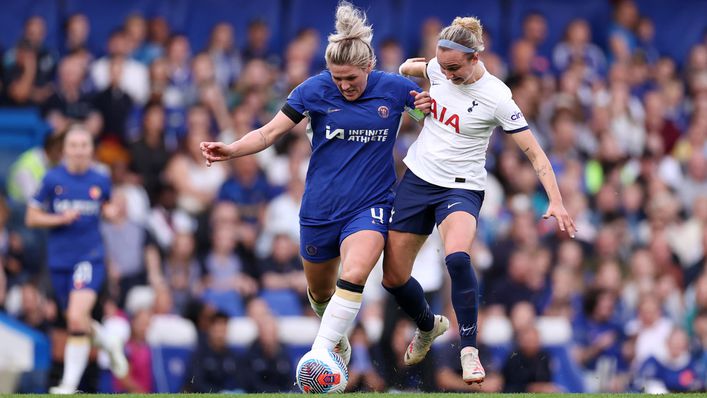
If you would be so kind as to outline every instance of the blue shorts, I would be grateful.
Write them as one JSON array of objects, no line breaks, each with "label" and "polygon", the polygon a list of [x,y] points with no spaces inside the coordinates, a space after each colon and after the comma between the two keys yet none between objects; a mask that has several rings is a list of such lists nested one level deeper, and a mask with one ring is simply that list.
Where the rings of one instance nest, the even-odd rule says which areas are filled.
[{"label": "blue shorts", "polygon": [[398,187],[390,223],[390,230],[412,233],[422,235],[429,235],[433,230],[435,223],[439,225],[449,214],[458,211],[468,212],[478,220],[479,214],[484,198],[484,191],[441,187],[422,180],[408,169]]},{"label": "blue shorts", "polygon": [[50,275],[52,287],[54,291],[56,299],[62,311],[67,309],[68,305],[69,296],[72,290],[90,289],[99,293],[106,279],[106,274],[105,265],[102,263],[84,261],[77,264],[71,269],[54,269],[50,270]]},{"label": "blue shorts", "polygon": [[344,239],[350,235],[359,231],[366,230],[379,231],[387,240],[388,227],[392,206],[392,194],[390,200],[365,209],[347,218],[336,222],[319,225],[300,225],[300,254],[305,260],[316,263],[327,261],[340,256],[340,246]]}]

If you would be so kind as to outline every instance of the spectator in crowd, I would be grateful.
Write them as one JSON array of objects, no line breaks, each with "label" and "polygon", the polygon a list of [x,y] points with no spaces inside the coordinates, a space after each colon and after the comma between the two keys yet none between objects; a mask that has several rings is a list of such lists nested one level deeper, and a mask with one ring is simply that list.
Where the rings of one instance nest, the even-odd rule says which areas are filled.
[{"label": "spectator in crowd", "polygon": [[178,232],[174,236],[171,248],[164,260],[162,270],[163,278],[166,283],[167,293],[171,294],[171,298],[176,313],[183,313],[187,304],[192,298],[200,296],[203,290],[203,276],[205,272],[202,265],[197,259],[195,255],[195,246],[194,237],[191,233],[185,232]]},{"label": "spectator in crowd", "polygon": [[210,124],[209,113],[203,106],[197,105],[189,109],[187,120],[188,131],[182,146],[182,151],[174,155],[170,160],[165,171],[165,178],[177,191],[178,196],[177,203],[179,207],[195,217],[203,216],[213,200],[217,197],[218,189],[226,178],[225,164],[215,164],[211,167],[207,167],[202,158],[199,147],[199,143],[210,138],[209,130]]},{"label": "spectator in crowd", "polygon": [[58,164],[62,156],[63,134],[56,133],[54,134],[45,134],[42,147],[34,147],[22,153],[10,168],[7,189],[9,199],[18,204],[25,204],[34,194],[40,185],[41,181],[47,170]]},{"label": "spectator in crowd", "polygon": [[638,371],[634,381],[637,391],[653,394],[657,393],[702,391],[706,381],[700,377],[705,373],[699,363],[692,357],[689,351],[689,341],[687,333],[679,328],[675,328],[669,335],[665,343],[667,347],[667,355],[659,357],[651,356],[644,362]]},{"label": "spectator in crowd", "polygon": [[163,55],[163,49],[159,46],[146,41],[147,37],[148,23],[146,19],[141,15],[136,13],[128,16],[125,21],[123,28],[126,35],[128,54],[130,58],[140,62],[144,65],[149,65],[155,59]]},{"label": "spectator in crowd", "polygon": [[298,246],[287,234],[276,234],[273,240],[272,249],[272,255],[262,262],[258,269],[261,275],[262,288],[274,290],[285,289],[289,289],[300,295],[302,299],[306,299],[306,280],[301,261],[298,255]]},{"label": "spectator in crowd", "polygon": [[606,59],[602,50],[595,44],[591,41],[592,37],[591,28],[586,20],[581,18],[574,20],[567,26],[563,41],[556,45],[553,51],[553,67],[560,72],[563,72],[578,64],[582,69],[582,76],[584,81],[588,83],[594,82],[605,74],[607,66]]},{"label": "spectator in crowd", "polygon": [[126,356],[131,366],[128,375],[124,378],[116,382],[116,391],[137,394],[144,394],[154,392],[153,387],[152,356],[151,350],[146,340],[146,336],[150,323],[152,315],[150,309],[141,309],[132,315],[130,337],[125,346]]},{"label": "spectator in crowd", "polygon": [[196,393],[220,393],[244,391],[248,382],[248,376],[247,367],[227,345],[228,325],[228,315],[219,312],[212,317],[208,332],[207,340],[199,345],[190,361],[192,366],[186,373],[184,390]]},{"label": "spectator in crowd", "polygon": [[232,24],[223,22],[215,25],[212,30],[208,45],[205,51],[211,58],[214,65],[215,73],[215,80],[222,90],[231,86],[238,80],[242,67],[242,61],[240,52],[236,46],[234,33]]},{"label": "spectator in crowd", "polygon": [[551,67],[550,57],[552,48],[547,41],[548,27],[547,19],[542,13],[536,12],[530,12],[523,18],[522,27],[522,34],[521,39],[526,41],[535,49],[535,55],[532,59],[533,69],[542,74],[549,72]]},{"label": "spectator in crowd", "polygon": [[58,69],[58,80],[56,90],[43,105],[42,110],[45,117],[55,132],[64,131],[73,123],[83,123],[93,136],[97,137],[102,127],[103,122],[100,114],[93,104],[93,95],[82,91],[81,86],[86,74],[86,67],[79,55],[70,55],[60,61]]},{"label": "spectator in crowd", "polygon": [[349,374],[349,378],[347,386],[347,391],[362,391],[381,392],[385,390],[385,381],[378,372],[376,365],[376,357],[377,353],[366,333],[364,326],[360,322],[354,326],[351,334],[350,341],[354,352],[351,363],[348,367]]},{"label": "spectator in crowd", "polygon": [[116,216],[111,223],[103,223],[100,229],[105,241],[109,270],[108,274],[109,280],[115,283],[112,290],[117,293],[117,301],[119,306],[123,308],[126,296],[132,287],[146,284],[148,280],[155,280],[157,274],[161,273],[161,262],[159,250],[143,224],[129,219],[128,214],[127,194],[122,190],[117,188],[114,194],[113,202],[116,207]]},{"label": "spectator in crowd", "polygon": [[187,233],[191,234],[195,232],[196,226],[192,218],[185,212],[177,207],[177,192],[170,184],[160,183],[158,186],[152,207],[146,221],[148,230],[155,239],[162,253],[166,253],[171,249],[176,235],[180,233]]},{"label": "spectator in crowd", "polygon": [[576,357],[578,362],[587,373],[585,380],[593,382],[590,391],[606,392],[615,391],[623,391],[622,378],[628,370],[628,364],[622,354],[624,334],[621,324],[615,322],[614,313],[617,301],[613,291],[596,289],[585,292],[583,313],[576,319],[574,331],[574,339],[577,344]]},{"label": "spectator in crowd", "polygon": [[404,60],[404,52],[402,47],[398,41],[394,39],[385,39],[380,46],[380,62],[379,69],[391,73],[396,73],[400,65]]},{"label": "spectator in crowd", "polygon": [[272,314],[264,313],[254,319],[258,330],[258,337],[248,349],[243,362],[248,372],[247,392],[265,393],[288,392],[292,391],[294,381],[291,372],[293,365],[284,345],[279,341],[279,330],[276,319]]},{"label": "spectator in crowd", "polygon": [[49,98],[53,91],[52,83],[56,70],[57,61],[56,57],[44,43],[46,36],[46,22],[42,17],[34,15],[28,18],[25,23],[23,34],[16,46],[5,52],[2,62],[3,76],[3,84],[7,89],[5,100],[8,104],[17,106],[40,105]]},{"label": "spectator in crowd", "polygon": [[[103,90],[110,86],[112,80],[118,80],[120,88],[131,97],[133,101],[137,104],[143,105],[147,102],[149,90],[148,70],[144,65],[133,59],[129,58],[131,49],[129,47],[129,39],[126,32],[121,28],[112,32],[108,41],[107,55],[95,61],[91,66],[90,75],[92,80],[95,85],[97,90]],[[123,60],[123,64],[118,79],[113,79],[111,71],[112,67],[111,64],[114,58],[118,58]]]},{"label": "spectator in crowd", "polygon": [[613,21],[609,27],[609,53],[611,62],[627,63],[632,55],[637,46],[637,38],[635,32],[640,16],[638,8],[633,0],[621,0],[615,3],[614,10]]},{"label": "spectator in crowd", "polygon": [[256,280],[246,272],[246,267],[241,260],[235,253],[237,238],[236,234],[237,230],[232,226],[220,226],[212,231],[212,239],[211,250],[204,260],[204,265],[206,270],[205,283],[205,289],[217,292],[232,292],[236,293],[242,297],[252,297],[257,291],[258,286]]},{"label": "spectator in crowd", "polygon": [[513,393],[527,392],[534,393],[555,393],[559,391],[557,387],[552,381],[552,372],[550,366],[550,355],[540,346],[540,336],[538,331],[533,324],[527,327],[516,331],[515,337],[516,347],[514,351],[508,358],[503,368],[504,387],[503,391]]},{"label": "spectator in crowd", "polygon": [[130,144],[130,158],[131,160],[130,169],[136,173],[141,179],[142,184],[151,200],[152,206],[156,205],[158,196],[158,192],[170,155],[166,148],[164,139],[165,127],[165,120],[166,116],[164,106],[158,102],[151,102],[144,109],[141,135],[138,141]]},{"label": "spectator in crowd", "polygon": [[96,109],[102,116],[103,122],[103,126],[100,137],[100,141],[107,141],[117,143],[126,148],[131,139],[127,134],[127,121],[133,109],[134,100],[125,90],[121,85],[121,83],[126,65],[127,59],[118,56],[114,56],[108,61],[109,77],[108,86],[103,90],[97,93],[93,100],[93,104]]},{"label": "spectator in crowd", "polygon": [[90,22],[87,16],[81,13],[76,13],[69,16],[64,23],[64,29],[65,37],[63,45],[62,56],[64,56],[79,51],[87,50],[88,44],[88,39],[90,32]]},{"label": "spectator in crowd", "polygon": [[661,313],[661,308],[659,300],[654,296],[650,294],[645,294],[641,299],[638,306],[638,311],[637,318],[626,324],[625,329],[626,333],[631,336],[635,336],[635,355],[633,359],[634,366],[642,367],[645,361],[651,357],[657,357],[662,358],[666,356],[667,352],[667,348],[665,343],[674,326],[672,322],[666,318]]},{"label": "spectator in crowd", "polygon": [[268,182],[266,176],[259,167],[255,155],[236,158],[231,163],[231,175],[221,186],[218,195],[218,199],[222,201],[230,201],[236,204],[239,208],[240,213],[243,220],[255,226],[261,230],[266,207],[272,196],[273,189]]},{"label": "spectator in crowd", "polygon": [[248,62],[253,59],[260,59],[265,61],[272,65],[279,66],[280,62],[280,57],[270,48],[270,35],[271,33],[268,24],[263,20],[257,19],[250,22],[248,25],[246,40],[246,45],[242,52],[245,62]]}]

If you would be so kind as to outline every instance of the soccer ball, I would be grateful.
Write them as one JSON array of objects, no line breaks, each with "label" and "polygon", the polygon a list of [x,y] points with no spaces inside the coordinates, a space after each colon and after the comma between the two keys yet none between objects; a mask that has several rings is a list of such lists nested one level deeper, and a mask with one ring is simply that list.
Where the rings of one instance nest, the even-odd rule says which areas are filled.
[{"label": "soccer ball", "polygon": [[329,351],[325,349],[315,349],[308,352],[302,357],[297,366],[296,373],[296,381],[299,388],[305,393],[340,393],[345,390],[348,380],[348,370],[343,360],[337,353]]}]

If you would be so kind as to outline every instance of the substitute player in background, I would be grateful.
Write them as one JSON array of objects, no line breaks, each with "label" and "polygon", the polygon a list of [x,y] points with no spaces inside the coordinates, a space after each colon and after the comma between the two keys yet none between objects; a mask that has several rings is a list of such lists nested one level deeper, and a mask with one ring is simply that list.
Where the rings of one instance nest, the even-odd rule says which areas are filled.
[{"label": "substitute player in background", "polygon": [[397,191],[384,260],[383,284],[407,314],[416,321],[418,329],[405,354],[405,363],[411,365],[420,362],[429,350],[433,340],[447,330],[449,322],[445,317],[432,314],[419,284],[411,275],[414,259],[436,222],[444,244],[447,268],[452,282],[452,302],[459,326],[463,380],[469,384],[483,381],[485,373],[479,359],[476,345],[478,302],[478,283],[470,261],[470,252],[483,199],[486,180],[485,155],[492,131],[500,125],[529,158],[549,198],[549,206],[543,218],[556,217],[561,230],[573,236],[576,230],[574,223],[564,207],[553,170],[546,155],[535,139],[506,85],[487,71],[479,59],[479,53],[484,49],[481,24],[477,18],[457,18],[441,32],[435,58],[426,63],[424,59],[417,58],[406,61],[400,68],[402,74],[427,78],[431,85],[430,94],[432,98],[431,111],[418,138],[410,148],[404,161],[408,169]]},{"label": "substitute player in background", "polygon": [[58,303],[66,318],[68,337],[64,353],[64,371],[60,385],[50,389],[51,394],[75,394],[88,361],[92,343],[107,351],[111,359],[111,370],[117,378],[125,377],[128,371],[128,365],[120,342],[113,340],[103,332],[100,324],[91,319],[91,312],[97,301],[97,294],[105,280],[104,248],[99,228],[101,216],[111,218],[115,210],[109,203],[111,184],[108,177],[93,170],[93,139],[91,133],[82,126],[76,125],[70,128],[64,137],[63,154],[63,163],[52,169],[46,174],[38,191],[28,204],[26,223],[28,227],[48,228],[47,256],[52,286]]},{"label": "substitute player in background", "polygon": [[[307,116],[309,122],[308,129],[312,150],[300,212],[300,253],[303,259],[311,306],[323,320],[312,349],[321,348],[332,350],[339,343],[339,352],[347,364],[350,358],[350,348],[346,334],[360,308],[365,281],[382,252],[386,241],[393,197],[392,188],[396,180],[393,155],[393,148],[403,112],[408,108],[429,109],[429,95],[409,80],[397,75],[372,70],[376,61],[371,45],[372,29],[366,22],[365,14],[346,2],[340,2],[336,12],[336,33],[330,35],[325,55],[328,70],[307,80],[293,90],[282,109],[269,123],[229,145],[211,142],[201,143],[201,149],[208,163],[253,154],[266,148]],[[340,262],[343,270],[337,280]]]}]

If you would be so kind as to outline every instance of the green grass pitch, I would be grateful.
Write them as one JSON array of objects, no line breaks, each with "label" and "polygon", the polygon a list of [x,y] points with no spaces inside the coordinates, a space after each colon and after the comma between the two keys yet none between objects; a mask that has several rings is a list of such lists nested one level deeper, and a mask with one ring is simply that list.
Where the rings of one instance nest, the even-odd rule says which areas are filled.
[{"label": "green grass pitch", "polygon": [[[373,393],[351,393],[343,395],[347,398],[451,398],[459,397],[476,398],[566,398],[597,398],[601,397],[612,398],[635,398],[648,394],[502,394],[470,393],[466,394],[428,393],[399,393],[395,394]],[[222,398],[226,397],[249,398],[277,398],[302,397],[302,394],[184,394],[148,394],[144,395],[134,394],[77,394],[65,396],[78,398],[89,397],[104,397],[109,398],[138,397],[161,398],[179,398],[183,397],[196,398]],[[705,397],[704,393],[696,393],[694,394],[667,394],[659,396],[662,398],[690,398]],[[24,398],[39,397],[46,398],[48,395],[30,394],[24,394],[22,395],[9,395]]]}]

